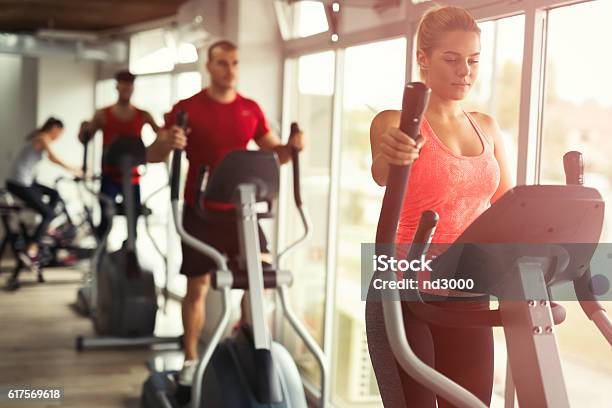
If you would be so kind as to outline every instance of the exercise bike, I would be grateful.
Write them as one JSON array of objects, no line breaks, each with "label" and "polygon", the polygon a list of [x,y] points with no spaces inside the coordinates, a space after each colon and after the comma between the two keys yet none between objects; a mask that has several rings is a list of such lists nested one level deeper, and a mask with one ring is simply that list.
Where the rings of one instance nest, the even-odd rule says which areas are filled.
[{"label": "exercise bike", "polygon": [[[83,202],[83,213],[79,224],[75,224],[63,200],[59,199],[54,209],[55,215],[53,225],[63,217],[64,221],[43,237],[40,243],[40,261],[36,271],[38,282],[45,282],[43,269],[47,267],[70,267],[83,260],[88,259],[93,255],[96,246],[94,228],[89,208]],[[9,248],[16,262],[10,277],[7,281],[6,290],[17,290],[21,285],[19,277],[25,266],[17,254],[25,249],[32,236],[32,226],[30,220],[39,215],[5,189],[0,189],[0,217],[4,231],[4,236],[0,246],[0,261]],[[77,183],[77,188],[84,183],[84,179],[78,179],[61,177],[55,180],[55,189],[59,192],[59,184],[67,180]],[[85,174],[87,153],[85,149],[83,168]],[[84,246],[82,241],[87,241],[86,237],[94,237]]]},{"label": "exercise bike", "polygon": [[[157,299],[157,291],[152,271],[143,268],[138,261],[135,238],[136,212],[131,177],[131,169],[146,162],[146,150],[140,138],[126,137],[119,137],[109,147],[104,156],[104,163],[120,169],[122,181],[122,199],[121,212],[116,211],[117,203],[101,193],[99,198],[106,203],[104,207],[109,221],[108,226],[93,258],[91,280],[87,286],[79,290],[76,301],[86,304],[98,337],[77,336],[76,349],[80,351],[87,349],[112,348],[127,348],[149,346],[161,344],[181,346],[181,336],[154,336],[158,308]],[[127,239],[119,250],[111,253],[107,251],[107,239],[113,224],[113,216],[117,213],[124,213],[127,219]]]},{"label": "exercise bike", "polygon": [[[287,301],[287,291],[292,282],[292,272],[274,267],[262,268],[258,232],[258,219],[273,217],[272,205],[278,194],[279,186],[279,164],[275,153],[267,151],[235,151],[228,153],[209,178],[204,194],[204,200],[235,204],[236,211],[228,216],[237,219],[240,251],[239,259],[226,260],[216,249],[198,240],[184,231],[179,210],[179,195],[181,152],[175,151],[172,164],[171,189],[172,207],[177,230],[183,241],[214,260],[218,268],[212,274],[212,287],[222,292],[223,315],[216,325],[211,340],[206,346],[194,377],[189,401],[179,401],[178,371],[154,372],[143,385],[141,403],[143,407],[157,408],[188,407],[307,407],[306,398],[298,370],[289,352],[272,340],[266,328],[263,295],[264,288],[276,288],[283,307],[284,315],[315,357],[321,370],[321,389],[320,406],[324,406],[328,398],[328,370],[323,352],[293,312]],[[249,302],[249,324],[242,325],[234,335],[219,343],[230,318],[230,293],[231,289],[246,289]],[[309,223],[303,208],[299,191],[298,154],[293,152],[295,202],[304,226],[305,235],[288,248],[293,249],[308,235]],[[269,205],[266,212],[258,213],[255,204],[264,201]],[[201,216],[220,217],[219,213],[205,213]]]},{"label": "exercise bike", "polygon": [[[430,391],[433,405],[437,395],[458,407],[485,407],[484,403],[471,393],[425,363],[416,355],[407,339],[402,314],[402,302],[420,321],[454,328],[503,326],[508,354],[506,389],[506,407],[513,407],[515,393],[520,407],[570,407],[555,335],[555,326],[565,319],[565,310],[552,299],[552,289],[572,284],[574,293],[588,317],[594,322],[608,343],[612,344],[612,323],[594,294],[589,264],[598,244],[603,224],[604,203],[598,190],[582,186],[582,160],[579,152],[570,152],[563,158],[568,186],[541,185],[519,186],[510,190],[474,221],[455,242],[431,262],[431,281],[443,279],[472,280],[476,285],[464,291],[492,296],[499,300],[499,309],[482,311],[456,310],[437,305],[435,301],[425,302],[419,289],[393,289],[377,290],[374,285],[375,279],[398,280],[394,273],[375,272],[371,280],[366,307],[366,325],[370,355],[384,405],[390,407],[415,406],[404,391],[401,380],[406,374]],[[410,166],[391,166],[376,235],[376,255],[395,256],[394,240],[410,170]],[[416,139],[430,91],[421,83],[411,83],[406,86],[399,129]],[[411,261],[426,255],[438,221],[438,214],[427,210],[422,216],[406,260]]]}]

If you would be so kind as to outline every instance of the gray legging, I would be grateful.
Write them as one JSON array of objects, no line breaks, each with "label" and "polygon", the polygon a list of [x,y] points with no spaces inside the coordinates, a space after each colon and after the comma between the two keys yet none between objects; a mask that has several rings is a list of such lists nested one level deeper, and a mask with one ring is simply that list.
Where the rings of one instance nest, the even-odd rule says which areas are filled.
[{"label": "gray legging", "polygon": [[[40,244],[41,239],[47,232],[49,225],[56,215],[54,210],[57,204],[61,199],[59,194],[56,190],[34,182],[31,186],[25,186],[9,181],[6,185],[8,191],[12,194],[20,199],[29,207],[37,212],[42,216],[42,220],[36,229],[32,241]],[[48,203],[43,200],[44,196],[48,197]]]},{"label": "gray legging", "polygon": [[[492,393],[494,360],[492,327],[475,328],[458,328],[439,326],[424,322],[416,317],[411,311],[407,302],[402,302],[403,315],[407,338],[414,351],[424,362],[470,391],[489,407]],[[399,368],[401,382],[404,392],[406,407],[436,408],[436,398],[435,394],[418,383],[406,374]],[[442,301],[433,299],[445,299],[430,295],[424,295],[425,300],[433,301],[437,306],[458,310],[471,311],[489,310],[489,300],[486,296],[469,299],[449,297]],[[442,398],[437,397],[438,408],[452,408],[452,404]]]},{"label": "gray legging", "polygon": [[[410,301],[402,301],[401,305],[406,337],[413,352],[426,364],[432,367],[468,390],[481,400],[486,406],[490,405],[493,382],[493,367],[494,357],[492,327],[460,328],[441,326],[423,321],[412,312]],[[380,392],[385,408],[449,408],[454,406],[441,397],[437,398],[433,392],[413,379],[404,371],[395,358],[388,340],[384,320],[382,303],[370,293],[366,306],[366,327],[368,339],[368,347]],[[489,310],[489,299],[485,296],[467,298],[445,297],[421,293],[423,300],[427,303],[433,302],[437,306],[457,310]]]}]

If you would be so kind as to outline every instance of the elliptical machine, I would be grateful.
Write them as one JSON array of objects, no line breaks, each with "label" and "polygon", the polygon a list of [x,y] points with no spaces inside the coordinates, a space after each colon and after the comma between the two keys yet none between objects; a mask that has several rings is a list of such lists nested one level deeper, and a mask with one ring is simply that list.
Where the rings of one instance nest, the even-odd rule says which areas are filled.
[{"label": "elliptical machine", "polygon": [[[175,150],[172,166],[171,188],[172,208],[178,233],[185,242],[213,259],[218,265],[212,276],[212,287],[222,292],[223,313],[197,367],[189,402],[178,402],[177,395],[177,371],[153,372],[143,386],[141,401],[143,407],[158,408],[195,407],[307,407],[306,399],[298,370],[289,352],[271,339],[266,327],[263,296],[264,288],[276,288],[281,301],[285,316],[317,360],[321,371],[321,391],[320,406],[323,407],[328,399],[328,370],[323,352],[290,308],[286,298],[288,288],[292,282],[292,272],[274,267],[262,269],[258,232],[258,218],[273,217],[272,204],[278,195],[279,185],[279,164],[275,153],[267,151],[235,151],[227,154],[209,179],[204,194],[206,200],[235,204],[236,212],[230,216],[237,219],[240,244],[240,259],[230,261],[236,268],[229,270],[227,261],[221,253],[185,232],[182,226],[179,203],[180,166],[182,152]],[[249,302],[251,325],[243,325],[235,335],[219,343],[230,317],[230,289],[246,289]],[[304,236],[287,249],[292,249],[307,236],[309,229],[308,219],[302,207],[299,190],[298,155],[293,151],[294,187],[295,202],[302,219],[305,231]],[[269,211],[257,213],[254,205],[259,202],[267,202]]]},{"label": "elliptical machine", "polygon": [[[93,219],[92,209],[83,203],[83,222],[91,231],[97,245],[90,259],[90,265],[83,277],[83,285],[78,289],[76,298],[73,307],[80,315],[87,316],[92,315],[96,307],[97,271],[100,266],[100,260],[106,249],[106,242],[109,234],[112,228],[112,224],[98,237]],[[156,251],[164,261],[166,275],[165,278],[166,283],[163,292],[165,305],[169,296],[168,289],[168,269],[166,256],[159,247],[150,230],[149,219],[152,213],[147,204],[147,202],[170,186],[166,182],[142,201],[140,215],[144,217],[147,234]],[[121,205],[119,209],[119,214],[116,214],[115,203],[110,198],[103,194],[99,194],[87,185],[86,181],[95,181],[100,180],[100,176],[93,176],[78,180],[83,189],[106,204],[100,206],[100,210],[105,212],[105,218],[112,221],[114,215],[126,215]],[[87,155],[89,143],[85,142],[84,149],[83,174],[87,174]],[[86,133],[86,140],[90,140],[91,136]]]},{"label": "elliptical machine", "polygon": [[[407,375],[432,392],[432,400],[436,395],[461,408],[484,408],[485,404],[471,393],[425,363],[413,351],[406,337],[401,301],[409,301],[405,304],[417,318],[435,325],[468,328],[500,326],[504,328],[508,357],[506,388],[506,407],[514,407],[515,390],[520,407],[570,407],[553,326],[565,320],[565,312],[562,306],[552,301],[552,287],[572,282],[575,294],[585,313],[596,325],[608,343],[612,344],[612,323],[594,294],[589,264],[598,244],[603,224],[604,203],[598,190],[582,187],[582,158],[578,152],[570,152],[563,157],[568,186],[529,185],[515,187],[504,195],[474,221],[455,242],[433,260],[430,282],[441,279],[473,279],[475,286],[465,291],[495,296],[499,301],[499,309],[483,311],[456,310],[424,302],[418,289],[408,288],[400,293],[398,289],[377,290],[374,285],[375,280],[396,281],[395,273],[375,272],[371,280],[366,307],[366,325],[370,354],[385,407],[410,406],[410,396],[404,393],[401,377]],[[395,256],[394,240],[410,171],[410,166],[391,166],[376,235],[376,255]],[[422,83],[411,83],[406,86],[402,107],[400,129],[415,139],[427,104],[429,91]],[[426,255],[438,220],[438,214],[427,210],[422,216],[406,260],[411,261]]]},{"label": "elliptical machine", "polygon": [[[106,241],[111,228],[110,226],[104,233],[102,237],[98,237],[93,219],[93,214],[91,209],[83,202],[84,215],[85,221],[91,230],[97,244],[90,259],[90,266],[84,276],[84,284],[77,291],[77,295],[74,305],[74,309],[80,314],[84,316],[92,316],[95,308],[96,273],[100,258],[106,247]],[[87,132],[85,141],[83,144],[84,152],[82,169],[84,177],[81,181],[84,189],[91,194],[106,202],[106,206],[100,210],[105,211],[107,219],[112,219],[114,212],[112,200],[102,194],[98,195],[86,184],[88,180],[94,181],[99,177],[93,176],[89,179],[87,178],[88,170],[88,148],[91,135]]]},{"label": "elliptical machine", "polygon": [[121,207],[127,219],[127,239],[119,250],[112,253],[106,252],[106,245],[109,232],[112,228],[115,202],[101,193],[99,197],[107,203],[106,207],[109,224],[92,263],[93,271],[89,290],[85,289],[80,290],[78,297],[89,303],[89,311],[97,334],[103,337],[90,337],[78,336],[76,340],[76,350],[98,348],[138,347],[156,344],[175,344],[180,346],[181,337],[157,337],[153,335],[158,307],[157,300],[157,292],[152,271],[142,268],[137,258],[135,237],[136,219],[133,191],[131,183],[131,168],[146,163],[146,149],[140,138],[119,137],[110,145],[104,156],[106,164],[119,168],[121,172],[123,201]]}]

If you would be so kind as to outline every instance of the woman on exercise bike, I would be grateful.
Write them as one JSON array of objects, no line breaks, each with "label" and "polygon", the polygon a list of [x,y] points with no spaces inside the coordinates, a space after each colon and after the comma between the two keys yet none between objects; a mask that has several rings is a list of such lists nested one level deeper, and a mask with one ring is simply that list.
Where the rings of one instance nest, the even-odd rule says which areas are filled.
[{"label": "woman on exercise bike", "polygon": [[[458,7],[435,7],[425,12],[418,29],[416,59],[419,66],[421,79],[431,90],[430,100],[421,125],[420,136],[415,141],[399,129],[400,111],[385,111],[378,114],[371,123],[372,177],[381,186],[386,185],[389,165],[412,165],[396,238],[397,243],[411,243],[422,213],[427,210],[434,210],[441,216],[432,243],[452,243],[477,217],[510,188],[511,182],[502,136],[495,120],[486,114],[465,111],[461,104],[477,80],[480,54],[480,29],[468,11]],[[493,380],[493,337],[491,328],[455,328],[430,325],[415,318],[404,304],[403,311],[408,340],[420,359],[478,396],[485,404],[490,405]],[[442,301],[445,307],[472,309],[489,309],[488,297],[461,292],[421,293],[425,301]],[[436,408],[436,396],[404,373],[401,379],[407,407]],[[438,397],[438,407],[450,407],[450,403]],[[466,296],[475,296],[468,301],[464,300]]]},{"label": "woman on exercise bike", "polygon": [[62,135],[64,127],[62,121],[51,116],[41,128],[33,130],[27,137],[24,144],[14,161],[6,183],[7,190],[20,199],[28,206],[40,214],[42,218],[24,252],[18,254],[20,259],[29,267],[39,264],[39,248],[41,240],[48,231],[49,225],[56,215],[55,208],[61,200],[59,193],[51,188],[40,184],[35,181],[36,167],[45,155],[54,163],[59,165],[78,177],[83,176],[80,168],[68,165],[57,157],[50,148],[51,144]]}]

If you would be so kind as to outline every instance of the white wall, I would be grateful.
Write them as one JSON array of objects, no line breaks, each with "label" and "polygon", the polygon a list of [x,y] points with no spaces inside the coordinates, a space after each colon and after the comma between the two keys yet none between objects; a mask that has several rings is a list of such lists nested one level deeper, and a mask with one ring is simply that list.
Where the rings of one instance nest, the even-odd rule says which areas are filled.
[{"label": "white wall", "polygon": [[[82,145],[76,140],[80,121],[92,118],[93,112],[95,81],[95,63],[91,62],[77,61],[71,58],[45,57],[39,59],[0,54],[0,90],[3,102],[0,109],[0,179],[4,180],[12,162],[27,134],[44,123],[49,116],[55,116],[65,123],[65,134],[51,146],[59,157],[72,164],[79,165],[82,160]],[[52,184],[55,178],[66,173],[59,167],[46,160],[39,166],[37,178],[42,182]]]},{"label": "white wall", "polygon": [[3,185],[9,171],[11,163],[27,134],[37,126],[36,107],[37,77],[37,60],[32,58],[24,58],[14,55],[0,54],[0,92],[2,99],[0,106],[0,182]]},{"label": "white wall", "polygon": [[282,49],[282,39],[277,24],[274,9],[273,2],[266,0],[240,0],[238,10],[238,26],[237,41],[240,52],[240,70],[239,89],[242,94],[257,101],[260,105],[271,122],[280,123],[282,107],[283,60]]},{"label": "white wall", "polygon": [[[79,61],[69,57],[45,57],[38,60],[38,89],[36,102],[37,108],[37,122],[39,126],[50,116],[56,117],[64,122],[64,131],[63,136],[52,144],[51,148],[58,157],[69,164],[80,167],[83,159],[83,148],[77,137],[80,124],[83,120],[90,120],[94,112],[95,70],[95,63],[90,61]],[[71,176],[64,169],[45,158],[39,165],[37,171],[37,181],[53,187],[55,179],[61,176]],[[81,206],[77,188],[73,183],[61,183],[58,189],[70,212],[80,211]],[[92,197],[82,197],[89,201]]]},{"label": "white wall", "polygon": [[[52,145],[53,151],[63,160],[73,165],[80,166],[82,162],[83,148],[77,137],[80,124],[83,120],[90,120],[94,112],[95,63],[90,61],[77,61],[72,58],[56,57],[47,57],[39,59],[37,105],[37,123],[41,124],[50,116],[56,117],[63,121],[65,126],[63,136]],[[58,166],[46,160],[38,166],[38,180],[51,185],[58,176],[67,174]]]}]

